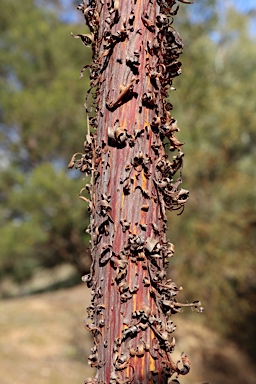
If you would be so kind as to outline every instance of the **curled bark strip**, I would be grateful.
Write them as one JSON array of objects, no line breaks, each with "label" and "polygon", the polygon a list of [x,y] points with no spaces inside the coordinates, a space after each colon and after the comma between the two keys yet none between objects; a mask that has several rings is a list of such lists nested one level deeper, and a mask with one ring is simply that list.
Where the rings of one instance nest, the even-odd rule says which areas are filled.
[{"label": "curled bark strip", "polygon": [[183,0],[177,0],[180,2],[186,4],[193,4],[194,2],[193,1]]},{"label": "curled bark strip", "polygon": [[80,38],[84,45],[87,46],[93,43],[94,42],[94,38],[93,34],[81,34],[73,35],[73,33],[70,34],[75,38]]},{"label": "curled bark strip", "polygon": [[126,85],[121,84],[120,87],[120,92],[118,96],[115,100],[111,102],[108,100],[107,99],[106,105],[108,109],[112,110],[121,104],[128,95],[130,95],[133,90],[133,82],[135,81],[135,77],[133,77],[130,82]]}]

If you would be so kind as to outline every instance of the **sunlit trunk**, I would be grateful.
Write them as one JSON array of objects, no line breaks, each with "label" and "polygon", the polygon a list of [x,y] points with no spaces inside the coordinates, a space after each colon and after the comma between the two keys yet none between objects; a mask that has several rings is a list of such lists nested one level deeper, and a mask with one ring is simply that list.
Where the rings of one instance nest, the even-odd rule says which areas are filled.
[{"label": "sunlit trunk", "polygon": [[[97,369],[96,378],[88,379],[86,383],[153,383],[164,384],[171,375],[186,374],[189,370],[189,360],[183,355],[180,364],[174,363],[171,356],[175,343],[172,333],[175,329],[171,315],[179,311],[182,305],[174,299],[179,290],[174,282],[165,278],[169,258],[173,256],[174,246],[166,240],[166,210],[182,209],[188,197],[188,191],[179,188],[183,155],[180,149],[182,144],[174,135],[179,129],[170,112],[172,105],[164,100],[172,85],[172,79],[181,73],[181,64],[178,58],[183,47],[178,33],[173,29],[171,13],[175,14],[174,1],[119,0],[113,1],[89,1],[90,5],[83,4],[78,7],[83,13],[92,34],[74,36],[80,37],[85,44],[93,44],[93,63],[91,67],[91,91],[95,96],[96,117],[89,117],[91,130],[85,143],[85,154],[78,160],[75,156],[70,164],[91,175],[91,182],[81,193],[81,198],[89,202],[92,262],[91,273],[84,278],[93,293],[92,303],[88,310],[86,326],[93,334],[95,343],[89,358],[89,364]],[[165,146],[170,147],[172,155],[167,156]],[[91,194],[89,201],[86,190]]]}]

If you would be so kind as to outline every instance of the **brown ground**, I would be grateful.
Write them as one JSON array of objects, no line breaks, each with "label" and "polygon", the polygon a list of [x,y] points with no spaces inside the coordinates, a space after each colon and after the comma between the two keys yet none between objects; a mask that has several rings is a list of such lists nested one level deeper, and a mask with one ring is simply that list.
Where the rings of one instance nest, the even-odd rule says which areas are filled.
[{"label": "brown ground", "polygon": [[[0,384],[83,384],[85,378],[94,374],[87,366],[87,357],[90,351],[91,341],[89,334],[83,329],[83,320],[86,313],[85,309],[90,299],[90,293],[84,284],[68,289],[20,298],[2,300],[0,308]],[[201,384],[206,381],[212,384],[256,384],[256,372],[245,356],[231,343],[220,339],[217,335],[193,321],[184,320],[180,315],[178,321],[174,320],[178,327],[175,335],[177,342],[174,359],[178,359],[181,351],[185,351],[189,356],[192,363],[191,373],[179,381],[185,384]]]}]

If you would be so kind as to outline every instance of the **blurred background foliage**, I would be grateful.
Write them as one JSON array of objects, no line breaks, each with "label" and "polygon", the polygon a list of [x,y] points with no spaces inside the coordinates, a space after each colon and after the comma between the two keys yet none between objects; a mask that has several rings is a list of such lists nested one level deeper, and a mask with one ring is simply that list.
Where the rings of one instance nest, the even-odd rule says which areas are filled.
[{"label": "blurred background foliage", "polygon": [[50,268],[64,262],[72,262],[80,273],[84,273],[90,264],[86,248],[89,240],[84,231],[88,223],[88,217],[85,207],[77,196],[84,182],[80,176],[67,171],[67,165],[71,156],[74,152],[83,150],[83,140],[85,129],[83,98],[88,87],[88,78],[79,79],[79,70],[85,63],[90,61],[90,49],[85,50],[78,42],[71,37],[71,30],[75,33],[81,31],[81,25],[63,22],[59,18],[64,10],[59,2],[39,2],[42,6],[36,5],[33,0],[24,0],[21,6],[17,7],[17,1],[5,0],[1,3],[0,26],[0,42],[1,46],[0,61],[0,157],[1,161],[0,168],[1,183],[0,188],[0,277],[10,275],[14,279],[21,282],[29,278],[42,267]]},{"label": "blurred background foliage", "polygon": [[190,300],[200,299],[205,307],[205,314],[201,319],[222,333],[233,338],[256,358],[255,348],[256,332],[255,322],[256,318],[256,169],[256,120],[255,107],[256,55],[255,36],[249,30],[252,14],[241,14],[230,6],[222,13],[214,6],[212,13],[208,13],[208,17],[201,20],[194,19],[192,24],[188,13],[179,18],[179,30],[185,43],[185,48],[183,58],[183,75],[175,81],[176,91],[171,98],[174,105],[174,113],[182,130],[178,137],[186,143],[184,147],[185,156],[183,176],[184,187],[190,189],[190,198],[183,215],[176,217],[172,213],[169,217],[169,236],[176,246],[176,252],[172,266],[176,271],[178,282],[184,286],[184,298]]},{"label": "blurred background foliage", "polygon": [[[255,16],[254,12],[241,13],[231,5],[224,7],[224,2],[203,0],[190,7],[183,7],[175,22],[185,44],[183,58],[183,75],[173,82],[177,90],[169,96],[174,106],[173,114],[182,129],[178,137],[186,143],[183,177],[183,187],[190,189],[190,199],[183,214],[177,217],[175,212],[169,214],[169,237],[176,247],[176,254],[171,263],[170,274],[184,289],[184,300],[201,300],[206,310],[200,320],[227,337],[231,337],[255,359],[256,281],[256,166],[256,119],[255,108],[256,58],[255,31],[249,27]],[[15,0],[2,0],[0,18],[0,274],[1,279],[10,278],[19,285],[36,275],[43,268],[49,270],[64,263],[74,264],[78,277],[89,270],[90,260],[88,248],[90,240],[85,231],[89,220],[85,204],[78,199],[78,193],[84,184],[81,174],[66,171],[72,153],[82,151],[86,128],[83,101],[88,85],[88,77],[79,78],[79,70],[91,60],[90,49],[84,47],[79,40],[72,40],[70,33],[84,32],[83,20],[73,12],[75,8],[72,1],[45,0],[41,1],[25,0],[18,6]]]}]

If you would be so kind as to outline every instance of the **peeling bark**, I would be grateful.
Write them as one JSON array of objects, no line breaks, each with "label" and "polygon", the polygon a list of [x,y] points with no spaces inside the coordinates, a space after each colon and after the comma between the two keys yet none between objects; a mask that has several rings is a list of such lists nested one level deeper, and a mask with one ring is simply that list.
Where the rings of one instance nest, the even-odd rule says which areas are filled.
[{"label": "peeling bark", "polygon": [[[188,358],[183,354],[180,363],[173,362],[171,354],[175,346],[175,338],[171,336],[175,328],[171,316],[180,311],[184,305],[174,299],[181,288],[165,276],[169,258],[173,256],[174,246],[166,238],[166,209],[182,211],[189,194],[187,190],[180,189],[183,154],[181,150],[182,144],[174,134],[179,130],[176,120],[171,115],[172,105],[165,99],[172,88],[172,79],[181,73],[181,63],[178,59],[183,47],[180,37],[171,24],[178,10],[177,1],[143,0],[90,1],[79,6],[92,33],[75,35],[86,45],[91,44],[93,52],[93,62],[90,68],[91,92],[94,90],[96,117],[88,117],[89,126],[97,133],[88,132],[84,154],[75,154],[69,165],[70,169],[74,166],[91,177],[91,182],[80,191],[80,197],[87,202],[91,218],[90,224],[92,264],[90,274],[83,278],[92,289],[93,296],[85,326],[94,335],[94,343],[88,363],[98,369],[95,379],[88,379],[85,383],[137,383],[167,383],[168,378],[188,374],[190,366]],[[164,150],[168,142],[172,155],[170,160]],[[198,308],[200,303],[196,302],[188,305]]]}]

